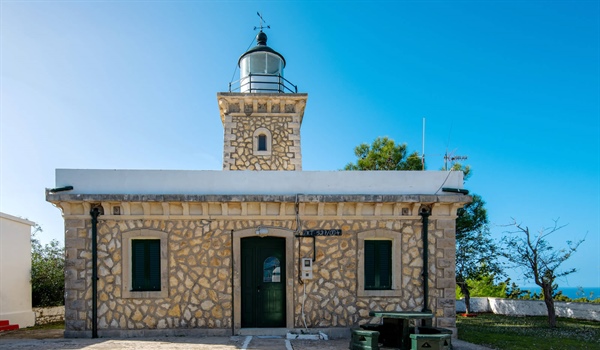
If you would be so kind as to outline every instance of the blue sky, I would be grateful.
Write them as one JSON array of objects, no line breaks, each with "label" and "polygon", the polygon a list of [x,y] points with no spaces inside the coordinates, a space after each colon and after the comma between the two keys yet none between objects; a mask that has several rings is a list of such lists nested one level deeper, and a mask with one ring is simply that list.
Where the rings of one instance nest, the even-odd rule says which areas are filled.
[{"label": "blue sky", "polygon": [[[384,135],[407,145],[411,151],[421,151],[422,119],[426,118],[426,156],[428,169],[440,169],[445,151],[467,156],[474,174],[465,187],[481,195],[487,203],[493,236],[500,239],[513,218],[535,230],[550,226],[556,218],[568,225],[550,238],[556,246],[586,236],[586,241],[564,267],[576,267],[580,271],[558,282],[562,286],[600,286],[600,3],[596,1],[313,1],[278,2],[214,1],[1,1],[0,212],[28,218],[43,226],[42,240],[63,239],[61,212],[44,200],[44,188],[53,187],[55,168],[220,170],[223,134],[215,93],[226,91],[239,58],[255,37],[259,10],[270,26],[268,44],[287,58],[285,76],[309,95],[302,131],[303,170],[337,170],[353,159],[354,146]],[[510,276],[521,285],[533,284],[520,278],[517,270]]]}]

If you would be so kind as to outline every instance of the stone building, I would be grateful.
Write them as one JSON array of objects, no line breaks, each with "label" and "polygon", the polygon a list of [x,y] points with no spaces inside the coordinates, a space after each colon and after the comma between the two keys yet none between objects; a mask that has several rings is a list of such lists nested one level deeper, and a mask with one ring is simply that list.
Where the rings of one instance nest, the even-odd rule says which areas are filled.
[{"label": "stone building", "polygon": [[[433,311],[434,325],[455,328],[455,221],[457,209],[471,200],[462,193],[462,172],[421,171],[303,172],[302,168],[300,129],[307,97],[283,78],[284,57],[266,45],[266,34],[259,32],[256,46],[241,56],[239,91],[216,94],[224,130],[223,171],[93,170],[57,169],[56,188],[46,191],[46,199],[60,209],[65,220],[66,270],[66,336],[134,336],[154,334],[201,334],[224,335],[284,331],[303,328],[319,329],[334,337],[347,334],[348,329],[370,321],[369,310]],[[423,280],[423,234],[427,235],[429,263]]]}]

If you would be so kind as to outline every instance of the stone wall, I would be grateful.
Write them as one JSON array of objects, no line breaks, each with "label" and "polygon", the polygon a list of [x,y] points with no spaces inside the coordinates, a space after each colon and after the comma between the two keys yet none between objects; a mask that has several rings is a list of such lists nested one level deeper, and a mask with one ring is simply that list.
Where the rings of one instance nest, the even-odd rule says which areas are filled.
[{"label": "stone wall", "polygon": [[[297,158],[300,154],[300,148],[299,143],[300,137],[299,132],[299,125],[297,117],[287,116],[277,116],[273,117],[257,116],[249,117],[235,117],[231,118],[231,134],[226,137],[231,138],[230,145],[232,151],[227,154],[227,161],[223,163],[227,170],[301,170],[299,159]],[[264,128],[269,130],[271,135],[269,148],[273,147],[268,154],[262,155],[258,154],[253,149],[255,142],[253,132],[260,128]]]},{"label": "stone wall", "polygon": [[[224,130],[223,170],[283,170],[298,171],[302,169],[300,127],[302,122],[307,96],[306,94],[270,94],[218,93],[220,112]],[[257,138],[260,133],[267,135],[267,151],[261,151],[257,149]]]},{"label": "stone wall", "polygon": [[[99,331],[130,330],[206,329],[214,334],[230,334],[233,320],[232,259],[232,233],[261,226],[290,231],[295,228],[294,203],[203,203],[206,212],[176,218],[153,213],[153,205],[157,207],[182,204],[172,203],[143,203],[127,203],[131,208],[141,206],[145,215],[100,215],[98,226],[98,327]],[[293,293],[287,297],[293,308],[292,327],[303,328],[305,319],[308,327],[351,327],[375,321],[368,316],[370,310],[420,311],[423,305],[421,217],[417,214],[420,203],[299,203],[303,229],[342,229],[342,236],[316,237],[316,260],[314,264],[314,279],[301,283],[297,276],[299,258],[313,257],[312,238],[296,238],[290,236],[294,249],[286,255],[294,263]],[[66,334],[91,330],[91,221],[85,213],[90,204],[65,203],[62,207],[76,215],[65,215],[67,261],[66,266]],[[450,203],[435,204],[429,224],[430,284],[429,306],[435,314],[434,325],[453,328],[455,324],[454,255],[454,217],[457,206]],[[126,297],[125,274],[129,272],[124,258],[123,237],[137,231],[165,233],[167,243],[168,279],[166,296]],[[359,255],[363,253],[359,243],[358,235],[377,231],[397,235],[400,239],[400,269],[393,276],[401,284],[396,296],[358,296]],[[101,203],[105,209],[122,203]],[[219,218],[219,213],[228,215]]]},{"label": "stone wall", "polygon": [[[377,318],[371,318],[368,312],[372,310],[399,311],[420,311],[423,306],[422,265],[421,219],[405,220],[386,220],[378,221],[366,220],[310,222],[311,226],[325,229],[342,227],[343,235],[338,238],[328,237],[318,237],[316,243],[317,251],[314,266],[314,280],[305,281],[306,286],[297,284],[296,289],[297,301],[295,311],[295,327],[303,327],[301,304],[306,287],[305,316],[308,327],[350,327],[359,324],[380,322]],[[376,230],[387,230],[400,233],[401,239],[401,273],[394,277],[401,279],[400,286],[401,292],[399,297],[373,296],[358,296],[358,254],[361,249],[357,245],[357,233]],[[429,306],[434,312],[438,326],[455,327],[454,284],[449,288],[442,282],[449,276],[454,279],[454,264],[447,264],[448,254],[442,249],[435,249],[445,243],[444,229],[439,229],[439,223],[433,222],[429,226],[430,261],[438,259],[438,263],[431,263],[429,274],[430,295]],[[301,257],[312,257],[312,246],[306,242],[301,247]]]},{"label": "stone wall", "polygon": [[45,307],[33,308],[35,315],[35,325],[41,325],[49,323],[56,322],[64,321],[65,310],[65,306],[57,306],[55,307]]}]

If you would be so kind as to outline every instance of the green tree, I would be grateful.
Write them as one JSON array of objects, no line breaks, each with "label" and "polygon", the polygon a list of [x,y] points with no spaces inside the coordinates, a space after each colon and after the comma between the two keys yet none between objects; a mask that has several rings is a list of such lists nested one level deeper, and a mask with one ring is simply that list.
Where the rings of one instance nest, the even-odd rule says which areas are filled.
[{"label": "green tree", "polygon": [[[502,282],[496,283],[497,276],[491,273],[488,273],[479,275],[477,279],[470,279],[465,282],[468,284],[471,297],[495,297],[502,298],[506,297],[507,289],[508,287],[506,282]],[[457,295],[459,298],[464,296],[461,291],[459,285],[457,285]]]},{"label": "green tree", "polygon": [[472,296],[477,297],[495,297],[502,298],[505,296],[507,287],[504,282],[496,283],[497,276],[491,273],[487,273],[479,276],[478,279],[468,281],[470,285],[470,289],[472,292]]},{"label": "green tree", "polygon": [[[471,177],[472,173],[471,168],[469,165],[463,166],[462,164],[458,163],[453,163],[451,167],[452,172],[453,171],[462,171],[463,173],[463,182],[465,182]],[[441,170],[445,171],[448,170],[444,168]]]},{"label": "green tree", "polygon": [[31,280],[32,288],[32,306],[37,307],[64,305],[65,283],[64,275],[65,259],[65,250],[56,239],[43,246],[39,241],[35,235],[42,230],[37,224],[33,231],[31,239],[32,255]]},{"label": "green tree", "polygon": [[[488,278],[491,276],[497,276],[502,275],[502,271],[501,266],[497,259],[497,246],[490,234],[488,217],[485,202],[480,195],[472,194],[473,201],[457,211],[456,230],[456,283],[465,300],[466,313],[470,312],[470,302],[472,281],[476,281]],[[471,168],[468,165],[464,166],[459,163],[455,163],[450,167],[454,171],[462,171],[464,175],[464,181],[468,180],[472,174]]]},{"label": "green tree", "polygon": [[575,268],[562,271],[558,271],[560,267],[577,249],[584,239],[575,242],[567,241],[567,248],[557,249],[553,248],[546,239],[549,235],[563,228],[565,226],[559,226],[556,219],[553,226],[549,228],[543,228],[536,234],[532,234],[527,226],[520,224],[515,221],[510,225],[514,230],[508,231],[506,236],[502,239],[503,248],[502,256],[508,260],[513,267],[518,267],[522,269],[525,277],[533,280],[535,284],[542,288],[542,296],[547,308],[549,326],[552,328],[556,327],[556,316],[554,302],[554,291],[556,288],[555,279],[577,272]]},{"label": "green tree", "polygon": [[423,170],[422,162],[417,152],[407,155],[407,144],[396,144],[393,140],[386,137],[377,137],[371,145],[364,143],[356,147],[354,152],[357,158],[356,163],[348,163],[343,170]]},{"label": "green tree", "polygon": [[507,288],[506,291],[506,298],[515,299],[531,299],[531,292],[528,290],[521,290],[519,286],[514,282],[511,282],[509,277],[506,281]]},{"label": "green tree", "polygon": [[457,211],[456,230],[456,282],[465,300],[466,312],[470,313],[470,298],[471,296],[469,280],[474,281],[496,276],[502,273],[500,265],[496,258],[498,253],[496,244],[490,236],[487,213],[483,199],[479,195],[473,194],[473,201]]}]

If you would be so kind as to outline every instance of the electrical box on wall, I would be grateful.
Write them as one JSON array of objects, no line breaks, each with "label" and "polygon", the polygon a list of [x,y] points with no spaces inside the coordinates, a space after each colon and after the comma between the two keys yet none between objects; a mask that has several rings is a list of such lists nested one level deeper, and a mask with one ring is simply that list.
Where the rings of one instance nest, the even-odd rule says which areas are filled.
[{"label": "electrical box on wall", "polygon": [[312,271],[312,260],[309,258],[303,258],[302,261],[302,270],[305,271]]},{"label": "electrical box on wall", "polygon": [[308,258],[303,258],[301,263],[302,265],[302,274],[301,272],[302,279],[313,279],[312,259]]}]

